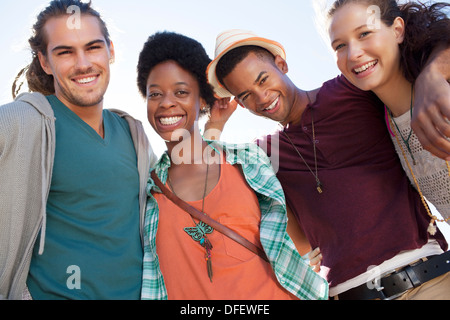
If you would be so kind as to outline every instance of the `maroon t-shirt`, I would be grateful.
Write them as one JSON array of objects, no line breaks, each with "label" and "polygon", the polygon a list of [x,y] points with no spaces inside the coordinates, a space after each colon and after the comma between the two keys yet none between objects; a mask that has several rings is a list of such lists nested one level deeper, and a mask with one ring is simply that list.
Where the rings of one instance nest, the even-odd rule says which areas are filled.
[{"label": "maroon t-shirt", "polygon": [[[326,278],[332,287],[365,272],[369,268],[393,257],[401,251],[419,248],[427,242],[429,236],[427,230],[430,220],[417,192],[412,188],[401,165],[385,125],[383,106],[373,93],[361,91],[349,83],[342,75],[325,83],[318,94],[315,102],[307,107],[299,125],[291,125],[284,129],[296,146],[314,173],[315,163],[313,144],[312,119],[313,112],[317,155],[318,176],[323,185],[323,194],[318,194],[315,178],[283,133],[279,132],[259,142],[262,148],[267,143],[267,153],[276,164],[277,148],[272,148],[271,143],[277,145],[273,139],[279,139],[279,166],[277,175],[285,191],[287,202],[296,216],[313,248],[320,247],[323,255],[322,265],[330,270]],[[448,247],[442,234],[438,233],[436,237],[444,250]]]}]

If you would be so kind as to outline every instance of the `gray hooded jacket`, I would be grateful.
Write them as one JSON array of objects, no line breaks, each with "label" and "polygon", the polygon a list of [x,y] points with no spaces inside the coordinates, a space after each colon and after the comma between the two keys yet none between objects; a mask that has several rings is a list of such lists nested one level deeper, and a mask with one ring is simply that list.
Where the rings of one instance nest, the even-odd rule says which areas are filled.
[{"label": "gray hooded jacket", "polygon": [[[53,111],[46,97],[38,93],[20,95],[14,102],[0,107],[0,299],[22,299],[22,294],[25,290],[32,252],[40,231],[39,247],[41,255],[45,247],[46,204],[50,188],[55,150],[55,119]],[[141,122],[118,110],[111,110],[127,120],[134,143],[138,161],[138,168],[140,179],[140,198],[141,236],[142,240],[146,198],[146,187],[150,165],[155,163],[157,159],[150,146]]]}]

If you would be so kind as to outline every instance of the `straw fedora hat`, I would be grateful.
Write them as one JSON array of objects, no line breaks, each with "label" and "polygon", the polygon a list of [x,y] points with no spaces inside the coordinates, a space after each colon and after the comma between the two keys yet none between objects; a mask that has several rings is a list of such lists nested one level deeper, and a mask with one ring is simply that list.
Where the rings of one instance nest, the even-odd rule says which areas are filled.
[{"label": "straw fedora hat", "polygon": [[231,97],[233,96],[218,80],[216,73],[216,68],[219,61],[226,53],[238,47],[252,45],[265,48],[275,56],[278,55],[286,60],[286,54],[282,45],[277,42],[264,38],[260,37],[249,31],[234,29],[223,32],[217,36],[215,54],[215,58],[209,65],[207,69],[207,75],[208,81],[213,87],[216,95],[221,98]]}]

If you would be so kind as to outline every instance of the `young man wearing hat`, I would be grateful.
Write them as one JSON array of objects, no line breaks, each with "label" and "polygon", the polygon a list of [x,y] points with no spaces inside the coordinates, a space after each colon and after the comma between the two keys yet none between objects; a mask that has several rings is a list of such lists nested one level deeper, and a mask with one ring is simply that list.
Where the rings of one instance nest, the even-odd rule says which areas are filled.
[{"label": "young man wearing hat", "polygon": [[[341,76],[327,82],[318,90],[307,92],[297,88],[287,75],[288,69],[285,52],[280,44],[245,31],[234,30],[219,34],[216,49],[216,57],[208,69],[208,78],[219,97],[233,97],[254,114],[277,121],[284,126],[282,130],[259,141],[272,158],[279,157],[279,169],[277,175],[283,186],[288,204],[304,231],[312,247],[320,247],[323,255],[322,272],[330,284],[330,296],[336,296],[340,299],[368,299],[401,297],[409,288],[420,287],[422,292],[430,287],[437,298],[449,297],[449,272],[448,260],[443,253],[448,245],[440,232],[433,236],[426,232],[431,220],[416,191],[411,187],[398,159],[385,126],[382,103],[371,93],[360,91]],[[409,264],[433,255],[439,271],[430,268],[430,262],[421,262],[413,266]],[[212,118],[207,128],[222,129],[214,124],[224,120]],[[271,148],[272,143],[279,143],[278,151]],[[395,274],[383,278],[385,273],[397,270]]]}]

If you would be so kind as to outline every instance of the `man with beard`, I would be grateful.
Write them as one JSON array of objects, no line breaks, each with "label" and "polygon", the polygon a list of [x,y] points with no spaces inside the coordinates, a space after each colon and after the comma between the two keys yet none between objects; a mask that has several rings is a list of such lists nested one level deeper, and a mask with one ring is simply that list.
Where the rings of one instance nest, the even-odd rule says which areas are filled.
[{"label": "man with beard", "polygon": [[140,299],[143,255],[142,234],[146,197],[145,190],[150,163],[149,154],[153,155],[141,123],[122,112],[103,109],[103,97],[108,87],[110,76],[110,65],[114,59],[114,49],[105,23],[91,5],[77,0],[54,0],[40,13],[34,26],[34,35],[29,40],[34,58],[26,73],[29,90],[34,93],[20,95],[15,101],[0,108],[0,299],[21,299],[23,294],[35,299]]}]

